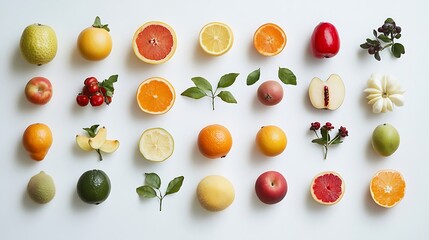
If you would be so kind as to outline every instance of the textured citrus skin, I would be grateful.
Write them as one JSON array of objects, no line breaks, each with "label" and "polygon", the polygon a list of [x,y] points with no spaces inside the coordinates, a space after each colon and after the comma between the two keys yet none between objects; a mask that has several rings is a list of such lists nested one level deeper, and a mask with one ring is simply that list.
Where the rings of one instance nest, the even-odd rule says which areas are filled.
[{"label": "textured citrus skin", "polygon": [[48,63],[53,60],[56,55],[58,46],[56,34],[54,30],[50,26],[39,24],[33,24],[26,27],[23,32],[20,41],[20,46],[21,52],[24,57],[29,63],[34,64],[40,65]]},{"label": "textured citrus skin", "polygon": [[228,154],[232,147],[233,140],[231,134],[227,128],[221,125],[217,124],[212,124],[214,125],[209,125],[203,128],[200,132],[198,136],[198,147],[200,151],[205,157],[213,159],[218,158],[223,158]]},{"label": "textured citrus skin", "polygon": [[197,197],[202,207],[209,211],[216,212],[221,211],[225,209],[231,205],[235,197],[235,193],[234,188],[232,184],[229,180],[222,176],[216,175],[207,176],[200,181],[197,187]]},{"label": "textured citrus skin", "polygon": [[152,114],[163,114],[167,112],[171,109],[174,104],[176,96],[174,87],[172,85],[169,81],[163,78],[159,77],[155,77],[144,80],[139,86],[137,91],[136,98],[138,104],[141,110],[147,113]]},{"label": "textured citrus skin", "polygon": [[52,133],[49,127],[42,123],[36,123],[28,126],[24,132],[22,140],[24,148],[26,149],[30,156],[33,160],[40,161],[44,159],[53,142],[53,138]]},{"label": "textured citrus skin", "polygon": [[406,184],[404,179],[401,173],[395,170],[381,170],[375,174],[370,183],[370,192],[373,199],[375,203],[382,207],[389,208],[396,206],[403,198],[405,196]]},{"label": "textured citrus skin", "polygon": [[334,204],[340,201],[344,194],[345,188],[344,182],[340,175],[335,172],[329,171],[320,173],[313,178],[311,186],[311,194],[314,200],[321,204],[330,205]]},{"label": "textured citrus skin", "polygon": [[172,27],[165,23],[156,21],[144,23],[134,34],[132,45],[135,54],[138,58],[144,62],[151,64],[159,64],[163,63],[167,61],[174,55],[177,45],[177,40],[175,32]]},{"label": "textured citrus skin", "polygon": [[285,149],[287,145],[287,137],[284,131],[279,127],[272,125],[264,126],[258,131],[256,137],[256,143],[258,147],[263,154],[267,156],[273,157],[278,155],[282,153]]},{"label": "textured citrus skin", "polygon": [[87,203],[97,205],[105,201],[108,197],[110,193],[111,187],[110,180],[106,173],[101,170],[93,169],[95,170],[89,170],[82,174],[78,181],[77,186],[77,193],[81,200]]},{"label": "textured citrus skin", "polygon": [[27,191],[31,199],[36,202],[41,204],[45,204],[49,202],[54,198],[56,191],[55,185],[53,180],[52,177],[47,174],[43,171],[40,172],[40,173],[33,176],[29,181],[27,187]]},{"label": "textured citrus skin", "polygon": [[78,48],[81,54],[85,59],[95,61],[101,60],[106,58],[111,53],[112,47],[112,40],[111,36],[108,31],[102,28],[88,27],[79,34],[77,42]]}]

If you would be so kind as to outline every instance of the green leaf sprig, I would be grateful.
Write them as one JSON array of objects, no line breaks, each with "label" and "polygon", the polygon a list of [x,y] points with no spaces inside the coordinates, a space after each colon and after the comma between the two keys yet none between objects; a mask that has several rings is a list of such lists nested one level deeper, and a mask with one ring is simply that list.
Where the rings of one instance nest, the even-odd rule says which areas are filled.
[{"label": "green leaf sprig", "polygon": [[194,99],[200,99],[204,97],[210,97],[211,101],[212,109],[215,110],[215,98],[218,97],[223,101],[227,103],[237,103],[237,102],[233,95],[230,91],[223,90],[219,91],[220,90],[231,86],[235,81],[239,74],[240,73],[229,73],[222,76],[218,82],[216,89],[213,92],[213,87],[209,81],[202,77],[194,77],[191,79],[194,83],[195,86],[187,89],[180,95],[187,97]]},{"label": "green leaf sprig", "polygon": [[392,53],[395,58],[400,58],[402,54],[405,54],[405,47],[400,43],[394,42],[401,37],[401,31],[402,31],[401,27],[396,25],[395,21],[391,18],[387,18],[382,26],[377,29],[378,30],[373,30],[374,39],[367,38],[365,43],[361,44],[360,47],[367,50],[370,55],[374,55],[374,57],[377,61],[381,61],[380,52],[385,49],[390,47]]},{"label": "green leaf sprig", "polygon": [[106,91],[105,96],[113,97],[114,91],[114,83],[117,82],[118,76],[117,74],[111,76],[107,79],[103,80],[99,85],[100,87],[104,87],[104,88]]},{"label": "green leaf sprig", "polygon": [[[278,72],[278,77],[284,84],[289,85],[297,85],[297,79],[293,72],[290,69],[286,68],[279,67]],[[260,68],[258,68],[250,73],[247,77],[247,79],[246,83],[248,86],[252,85],[257,82],[260,78]]]},{"label": "green leaf sprig", "polygon": [[110,29],[108,28],[108,24],[103,24],[102,25],[101,20],[97,15],[96,17],[92,26],[92,27],[105,29],[108,32],[110,32]]},{"label": "green leaf sprig", "polygon": [[[325,125],[321,126],[320,122],[312,122],[311,125],[310,130],[314,132],[317,138],[313,139],[312,142],[323,146],[324,150],[324,160],[325,158],[326,160],[329,147],[329,146],[339,144],[343,142],[343,138],[347,137],[348,135],[348,131],[345,127],[341,126],[338,131],[334,138],[331,138],[329,132],[334,129],[334,127],[330,122],[326,122]],[[320,137],[317,132],[320,128]]]},{"label": "green leaf sprig", "polygon": [[145,173],[145,185],[136,188],[136,191],[139,196],[146,198],[153,198],[157,197],[159,200],[159,211],[162,211],[162,203],[165,196],[175,193],[179,191],[183,183],[185,177],[181,176],[177,177],[170,181],[164,194],[163,195],[160,189],[161,185],[161,180],[159,176],[155,173]]}]

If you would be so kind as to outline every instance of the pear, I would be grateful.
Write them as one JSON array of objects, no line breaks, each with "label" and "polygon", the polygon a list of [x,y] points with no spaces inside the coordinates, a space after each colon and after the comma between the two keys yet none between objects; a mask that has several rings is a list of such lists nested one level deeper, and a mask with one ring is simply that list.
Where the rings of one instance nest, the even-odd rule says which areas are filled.
[{"label": "pear", "polygon": [[374,151],[380,155],[386,157],[392,155],[398,148],[400,144],[400,136],[396,128],[389,124],[385,123],[384,124],[378,125],[374,130],[372,134],[372,141],[371,141]]}]

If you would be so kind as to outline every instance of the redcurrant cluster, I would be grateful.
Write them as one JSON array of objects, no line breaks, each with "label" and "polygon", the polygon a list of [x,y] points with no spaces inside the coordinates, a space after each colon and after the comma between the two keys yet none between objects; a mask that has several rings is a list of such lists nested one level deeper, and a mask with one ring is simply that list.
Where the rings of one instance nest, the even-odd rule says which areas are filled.
[{"label": "redcurrant cluster", "polygon": [[117,81],[117,75],[114,75],[100,83],[95,77],[90,77],[86,78],[84,82],[84,86],[81,92],[77,95],[76,100],[77,104],[82,107],[90,104],[95,107],[100,106],[104,103],[109,104],[112,102],[113,93],[114,89],[112,83]]}]

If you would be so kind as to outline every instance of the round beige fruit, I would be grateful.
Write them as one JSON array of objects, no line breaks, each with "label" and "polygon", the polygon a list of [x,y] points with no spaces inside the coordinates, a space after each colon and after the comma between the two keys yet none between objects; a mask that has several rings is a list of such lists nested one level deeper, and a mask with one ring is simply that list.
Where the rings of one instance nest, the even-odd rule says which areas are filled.
[{"label": "round beige fruit", "polygon": [[50,202],[54,197],[56,191],[54,182],[51,176],[47,174],[43,171],[41,171],[41,172],[33,176],[29,181],[27,187],[27,191],[29,195],[32,200],[38,203],[43,204]]},{"label": "round beige fruit", "polygon": [[231,205],[235,197],[235,193],[234,188],[232,184],[229,180],[222,176],[216,175],[207,176],[201,180],[197,187],[197,197],[202,207],[209,211],[216,212],[221,211],[225,209]]}]

